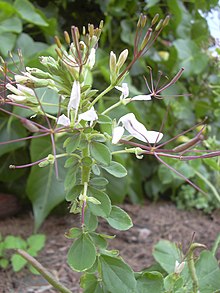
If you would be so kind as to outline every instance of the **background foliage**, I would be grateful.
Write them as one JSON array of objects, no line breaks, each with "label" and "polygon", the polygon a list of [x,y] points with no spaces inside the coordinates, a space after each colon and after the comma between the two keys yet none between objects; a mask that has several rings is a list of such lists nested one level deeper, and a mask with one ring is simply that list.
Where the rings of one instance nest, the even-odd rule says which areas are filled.
[{"label": "background foliage", "polygon": [[[55,54],[53,42],[53,36],[57,34],[62,40],[62,34],[64,30],[70,31],[70,26],[74,24],[80,27],[89,23],[98,24],[103,18],[105,25],[98,52],[100,58],[95,70],[94,88],[102,89],[109,81],[108,58],[111,49],[118,55],[123,49],[128,48],[131,58],[132,54],[135,25],[140,12],[146,13],[150,19],[158,12],[162,18],[167,14],[171,15],[170,23],[149,53],[133,66],[131,73],[131,77],[127,79],[131,94],[148,93],[143,77],[149,78],[148,65],[153,68],[154,79],[157,80],[158,70],[172,78],[181,67],[185,68],[184,73],[177,85],[173,86],[167,94],[177,94],[190,93],[190,96],[172,97],[166,97],[163,102],[155,100],[143,108],[137,103],[128,104],[127,110],[133,112],[139,120],[145,124],[149,129],[159,129],[168,107],[168,116],[163,130],[166,140],[200,122],[206,117],[209,126],[206,128],[204,146],[213,149],[219,149],[220,143],[218,139],[220,126],[219,113],[220,96],[219,91],[219,69],[217,59],[213,57],[208,49],[215,41],[211,37],[205,16],[207,12],[217,5],[218,0],[204,1],[153,0],[149,1],[123,0],[118,1],[110,0],[83,1],[77,0],[37,1],[18,0],[14,1],[0,1],[0,55],[8,60],[9,65],[14,66],[12,61],[8,56],[8,51],[15,51],[21,48],[26,66],[39,66],[38,59],[39,55]],[[128,176],[123,178],[114,178],[111,174],[106,175],[111,183],[107,186],[108,192],[114,202],[123,202],[127,194],[132,202],[141,202],[146,196],[154,200],[168,197],[175,201],[180,208],[187,208],[194,207],[210,211],[213,207],[220,206],[217,198],[220,179],[219,170],[219,163],[214,159],[189,163],[176,161],[172,166],[180,171],[208,193],[208,198],[194,190],[164,166],[158,164],[155,158],[147,157],[141,160],[125,155],[116,157],[118,161],[128,168]],[[61,183],[56,181],[53,172],[45,173],[44,169],[35,167],[31,170],[23,169],[14,171],[8,170],[7,166],[11,164],[21,164],[28,163],[33,156],[42,157],[48,143],[45,139],[41,139],[0,146],[0,190],[16,194],[21,197],[28,196],[32,203],[35,211],[35,217],[45,218],[48,213],[58,204],[64,200],[64,194]],[[23,137],[29,134],[18,120],[1,113],[0,137],[2,141]],[[99,107],[103,108],[110,105],[119,95],[116,90],[99,103]],[[166,147],[169,148],[185,140],[185,135]],[[113,117],[121,116],[126,109],[120,107]],[[47,196],[41,199],[40,194],[45,194],[44,186],[47,186]],[[198,130],[190,131],[189,136],[194,137]],[[60,166],[61,173],[66,171]],[[51,98],[50,93],[44,98]],[[103,125],[108,132],[108,125]],[[58,109],[50,109],[55,113]],[[14,56],[14,60],[19,57]]]}]

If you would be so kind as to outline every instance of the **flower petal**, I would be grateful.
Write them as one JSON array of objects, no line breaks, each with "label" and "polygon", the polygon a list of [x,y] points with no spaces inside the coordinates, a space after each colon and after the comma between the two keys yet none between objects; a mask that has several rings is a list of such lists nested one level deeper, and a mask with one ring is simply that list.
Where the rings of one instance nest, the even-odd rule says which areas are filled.
[{"label": "flower petal", "polygon": [[112,144],[117,144],[122,137],[124,132],[124,128],[121,126],[117,126],[113,129],[112,138]]},{"label": "flower petal", "polygon": [[146,138],[149,143],[157,143],[163,138],[163,134],[159,132],[153,131],[147,131],[147,133]]},{"label": "flower petal", "polygon": [[82,120],[87,121],[91,121],[91,123],[96,120],[98,119],[98,117],[96,111],[95,112],[94,107],[92,107],[92,108],[85,112],[78,115],[78,123]]},{"label": "flower petal", "polygon": [[122,123],[122,124],[127,131],[134,137],[144,142],[151,143],[159,142],[162,139],[163,135],[162,133],[154,131],[147,131],[147,130],[143,124],[138,121],[133,113],[128,113],[120,118],[118,122],[118,124]]},{"label": "flower petal", "polygon": [[68,115],[69,117],[69,113],[71,109],[74,109],[76,111],[76,115],[77,114],[80,102],[80,96],[81,98],[80,89],[80,85],[79,81],[74,80],[71,92],[70,99],[68,106]]},{"label": "flower petal", "polygon": [[131,97],[131,101],[138,100],[151,100],[151,96],[149,95],[137,95],[138,96],[134,96],[132,99]]},{"label": "flower petal", "polygon": [[127,98],[129,95],[129,89],[127,83],[122,83],[122,84],[121,88],[120,86],[115,86],[116,89],[122,92],[121,97],[120,95],[120,100]]},{"label": "flower petal", "polygon": [[134,137],[142,141],[147,142],[147,141],[146,137],[148,132],[144,125],[138,121],[133,113],[128,113],[120,118],[117,124],[122,123],[125,129]]},{"label": "flower petal", "polygon": [[65,126],[69,126],[70,124],[70,119],[63,114],[57,119],[57,124],[59,124]]},{"label": "flower petal", "polygon": [[19,90],[25,94],[32,95],[30,96],[35,96],[35,95],[34,91],[30,88],[26,86],[19,84],[17,84],[17,86],[18,90]]}]

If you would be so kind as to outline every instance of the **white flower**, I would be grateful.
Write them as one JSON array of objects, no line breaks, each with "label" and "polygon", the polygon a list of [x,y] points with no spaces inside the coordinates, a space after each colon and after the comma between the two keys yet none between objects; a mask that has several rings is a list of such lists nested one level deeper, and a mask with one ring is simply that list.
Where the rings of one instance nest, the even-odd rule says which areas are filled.
[{"label": "white flower", "polygon": [[[120,86],[115,86],[116,89],[122,92],[121,97],[120,95],[120,100],[122,100],[126,99],[129,95],[129,89],[127,83],[122,83],[122,84],[121,88]],[[136,95],[138,96],[134,96],[134,97],[129,99],[129,103],[130,101],[141,100],[151,100],[151,96],[149,95]]]},{"label": "white flower", "polygon": [[63,114],[57,119],[57,124],[63,125],[64,126],[70,126],[70,119]]},{"label": "white flower", "polygon": [[[154,131],[148,131],[143,124],[138,121],[133,113],[128,113],[120,118],[118,122],[118,126],[113,130],[112,141],[115,144],[119,142],[119,141],[122,137],[124,132],[123,132],[122,128],[123,128],[128,131],[131,135],[139,140],[140,140],[147,143],[154,143],[158,142],[162,139],[163,135],[162,133]],[[119,126],[121,122],[122,126]]]},{"label": "white flower", "polygon": [[95,63],[95,55],[96,51],[95,48],[92,48],[89,55],[88,60],[88,62],[87,60],[90,69],[92,69],[94,67]]},{"label": "white flower", "polygon": [[179,274],[181,273],[184,268],[185,265],[185,261],[184,261],[180,263],[176,260],[175,264],[174,273]]},{"label": "white flower", "polygon": [[14,94],[10,94],[6,96],[11,100],[20,103],[18,102],[22,102],[28,99],[26,98],[28,97],[34,97],[35,99],[35,94],[33,90],[30,88],[23,85],[17,84],[17,87],[13,86],[12,84],[8,83],[7,85],[6,83],[6,88],[12,92]]},{"label": "white flower", "polygon": [[79,81],[76,81],[76,79],[73,83],[72,89],[71,91],[70,100],[68,104],[68,118],[69,116],[70,110],[73,109],[75,110],[75,116],[76,118],[80,102],[81,95],[80,92],[80,85]]},{"label": "white flower", "polygon": [[90,125],[92,125],[93,121],[97,120],[98,118],[96,111],[95,112],[94,107],[92,107],[92,108],[85,112],[78,115],[78,123],[82,120],[86,121],[90,121]]},{"label": "white flower", "polygon": [[127,98],[129,95],[129,89],[127,83],[122,83],[122,84],[121,88],[120,86],[115,86],[116,89],[122,92],[121,97],[120,95],[120,100]]}]

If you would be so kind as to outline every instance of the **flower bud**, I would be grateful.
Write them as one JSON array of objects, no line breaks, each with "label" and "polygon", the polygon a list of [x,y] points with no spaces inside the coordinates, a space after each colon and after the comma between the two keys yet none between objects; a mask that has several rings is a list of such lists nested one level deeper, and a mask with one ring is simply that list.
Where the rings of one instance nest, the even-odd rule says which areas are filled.
[{"label": "flower bud", "polygon": [[170,16],[168,15],[167,15],[163,22],[163,27],[167,26],[170,20]]},{"label": "flower bud", "polygon": [[161,19],[157,25],[155,29],[155,31],[159,31],[163,26],[163,21],[165,20]]},{"label": "flower bud", "polygon": [[157,15],[156,13],[151,22],[152,26],[155,25],[158,20],[159,16],[158,12]]},{"label": "flower bud", "polygon": [[116,56],[114,52],[112,50],[110,53],[110,63],[109,64],[110,68],[110,72],[111,74],[115,74],[116,70]]},{"label": "flower bud", "polygon": [[[45,72],[37,68],[34,68],[26,67],[27,72],[31,74],[33,76],[39,78],[43,78],[48,79],[46,78],[51,78],[51,75],[47,72]],[[19,82],[18,80],[17,82]]]},{"label": "flower bud", "polygon": [[70,42],[70,37],[67,31],[64,31],[64,37],[67,44],[70,45],[71,41]]},{"label": "flower bud", "polygon": [[147,18],[147,16],[146,15],[142,15],[141,22],[141,27],[144,28],[146,24]]},{"label": "flower bud", "polygon": [[149,28],[141,44],[140,49],[141,50],[143,50],[147,45],[151,37],[152,33],[152,30],[153,29]]},{"label": "flower bud", "polygon": [[124,49],[126,50],[123,50],[119,56],[118,60],[116,64],[117,71],[119,71],[124,64],[127,59],[128,55],[128,49]]},{"label": "flower bud", "polygon": [[58,48],[62,48],[62,46],[60,40],[58,36],[55,36],[54,38],[57,46]]},{"label": "flower bud", "polygon": [[22,120],[21,118],[21,122],[25,128],[29,130],[30,132],[34,132],[34,133],[39,131],[39,129],[34,123],[27,119],[23,118]]}]

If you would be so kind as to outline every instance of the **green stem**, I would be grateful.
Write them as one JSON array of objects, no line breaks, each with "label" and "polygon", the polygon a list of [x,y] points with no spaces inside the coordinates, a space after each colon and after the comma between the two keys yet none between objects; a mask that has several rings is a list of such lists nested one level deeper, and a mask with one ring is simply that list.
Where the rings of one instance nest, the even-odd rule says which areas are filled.
[{"label": "green stem", "polygon": [[215,241],[211,250],[213,255],[214,257],[219,247],[220,243],[220,233],[215,240]]},{"label": "green stem", "polygon": [[220,196],[216,189],[211,182],[204,177],[200,172],[196,171],[195,170],[195,174],[203,180],[210,188],[218,201],[220,202]]},{"label": "green stem", "polygon": [[121,105],[122,104],[122,100],[119,101],[111,106],[101,113],[103,115],[104,115],[115,108]]},{"label": "green stem", "polygon": [[190,276],[191,276],[193,288],[193,293],[198,293],[199,287],[199,283],[198,278],[196,272],[194,260],[194,256],[193,253],[196,248],[206,248],[206,246],[198,243],[192,243],[189,249],[187,257],[187,262]]},{"label": "green stem", "polygon": [[106,94],[115,87],[113,86],[115,85],[110,84],[112,85],[110,85],[102,92],[91,102],[90,107],[90,108],[96,104],[94,103],[96,103]]},{"label": "green stem", "polygon": [[48,272],[46,268],[45,268],[34,258],[26,252],[24,250],[18,249],[15,251],[22,257],[30,263],[45,279],[55,288],[60,292],[63,293],[71,293],[71,291],[55,279],[55,278],[52,274]]}]

